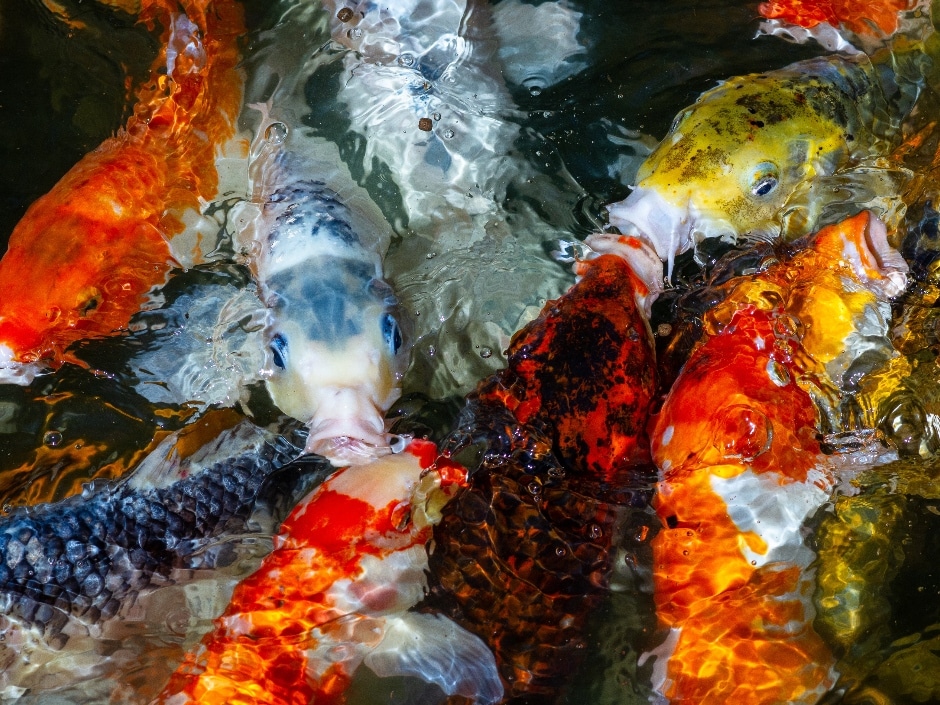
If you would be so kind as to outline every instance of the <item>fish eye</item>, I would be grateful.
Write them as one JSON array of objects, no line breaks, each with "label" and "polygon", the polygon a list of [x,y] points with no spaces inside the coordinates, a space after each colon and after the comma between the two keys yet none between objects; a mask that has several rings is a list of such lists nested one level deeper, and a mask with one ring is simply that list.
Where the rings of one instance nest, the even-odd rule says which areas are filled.
[{"label": "fish eye", "polygon": [[282,370],[286,370],[287,346],[287,341],[285,337],[279,333],[272,338],[270,349],[272,353],[274,364]]},{"label": "fish eye", "polygon": [[381,329],[384,341],[391,353],[394,355],[401,349],[403,341],[401,331],[398,323],[394,316],[388,313],[384,313],[381,320]]},{"label": "fish eye", "polygon": [[759,197],[767,196],[777,187],[779,180],[776,166],[770,163],[763,163],[754,168],[750,190],[753,195]]}]

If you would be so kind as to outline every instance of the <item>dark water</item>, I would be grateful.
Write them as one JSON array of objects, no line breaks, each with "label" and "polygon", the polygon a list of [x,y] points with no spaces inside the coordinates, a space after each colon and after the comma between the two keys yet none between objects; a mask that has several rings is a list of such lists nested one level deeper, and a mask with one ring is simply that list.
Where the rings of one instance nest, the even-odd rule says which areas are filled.
[{"label": "dark water", "polygon": [[[537,86],[525,81],[508,82],[520,136],[514,148],[536,173],[531,186],[512,184],[503,206],[510,212],[524,204],[572,237],[584,237],[603,223],[603,205],[626,197],[640,155],[666,133],[675,114],[723,77],[771,69],[821,53],[819,47],[790,45],[776,38],[755,38],[758,21],[756,3],[686,0],[631,2],[587,1],[568,4],[583,14],[577,39],[586,49],[579,71],[553,85]],[[61,4],[83,27],[69,30],[37,0],[0,0],[0,240],[4,241],[29,204],[49,189],[79,158],[117,130],[128,116],[128,91],[146,72],[157,49],[154,39],[130,17],[99,2],[66,0]],[[197,410],[185,404],[148,399],[126,383],[126,364],[133,351],[120,340],[84,345],[88,369],[69,366],[26,387],[0,386],[0,501],[5,507],[59,499],[77,492],[89,478],[121,476],[166,434],[184,426]],[[940,572],[935,570],[940,524],[935,461],[913,459],[870,479],[865,495],[872,525],[891,526],[864,549],[896,554],[884,589],[870,594],[884,603],[857,659],[849,696],[833,693],[832,702],[871,703],[937,702],[940,692],[939,628]],[[614,594],[597,619],[589,667],[579,674],[570,702],[639,703],[650,697],[635,662],[654,626],[644,571],[625,567],[617,577],[621,591]],[[439,396],[406,379],[413,393],[398,406],[412,426],[440,437],[451,423],[463,388],[458,384]],[[853,525],[861,505],[837,501],[819,541],[819,551],[837,565],[854,539],[826,542],[826,535]],[[221,268],[186,274],[196,286],[212,280],[237,287],[245,272]],[[354,697],[361,702],[377,702],[376,690],[390,702],[393,686],[377,686],[366,673],[354,684]],[[554,182],[565,169],[574,185],[564,186],[565,199],[549,200],[539,181]],[[265,1],[248,3],[249,26],[267,22]],[[928,685],[910,689],[897,674],[909,672]],[[272,413],[262,391],[253,394],[255,411]],[[559,294],[571,277],[561,272],[553,284]],[[831,637],[848,654],[854,647],[837,634]],[[920,368],[926,386],[938,378]],[[106,695],[88,695],[88,702],[103,702]],[[931,366],[938,356],[931,349],[926,360]],[[141,682],[143,667],[128,682]],[[502,294],[510,307],[512,287]],[[163,652],[149,652],[155,664]],[[498,351],[487,364],[499,365]],[[467,343],[467,354],[480,354]]]}]

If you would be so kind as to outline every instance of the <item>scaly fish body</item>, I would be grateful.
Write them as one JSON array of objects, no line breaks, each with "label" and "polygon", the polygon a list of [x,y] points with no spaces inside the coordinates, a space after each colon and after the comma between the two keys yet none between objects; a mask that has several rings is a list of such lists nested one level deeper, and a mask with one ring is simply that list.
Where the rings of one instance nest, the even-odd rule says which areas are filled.
[{"label": "scaly fish body", "polygon": [[274,551],[255,574],[237,586],[228,610],[216,621],[216,628],[174,674],[157,703],[243,704],[339,703],[356,669],[363,662],[380,675],[410,674],[438,684],[446,692],[488,703],[499,699],[501,690],[492,656],[478,639],[445,618],[406,612],[424,596],[428,558],[424,548],[443,503],[465,482],[465,470],[438,457],[434,444],[416,440],[406,452],[340,471],[302,502],[283,523]]},{"label": "scaly fish body", "polygon": [[674,257],[707,237],[729,240],[794,238],[810,233],[827,220],[827,208],[836,208],[852,197],[846,183],[826,183],[826,178],[838,174],[843,178],[854,170],[859,181],[878,194],[855,198],[857,203],[879,198],[890,201],[890,179],[885,168],[873,169],[879,157],[886,157],[900,142],[899,125],[911,111],[923,81],[923,53],[913,49],[903,52],[884,52],[875,62],[864,55],[819,57],[765,73],[731,78],[703,94],[695,104],[680,113],[663,141],[639,168],[633,192],[625,200],[608,207],[610,222],[623,232],[649,240],[669,267],[670,276]]},{"label": "scaly fish body", "polygon": [[[0,609],[6,638],[12,643],[11,624],[38,629],[46,643],[56,648],[63,646],[77,625],[94,628],[130,607],[139,593],[149,586],[165,583],[174,567],[208,565],[212,554],[199,558],[197,550],[214,537],[247,532],[250,517],[259,508],[265,484],[276,471],[301,455],[295,443],[244,421],[220,433],[210,416],[191,432],[175,434],[163,442],[130,477],[115,483],[90,484],[82,495],[56,503],[17,509],[0,522]],[[197,450],[189,447],[208,431],[219,435]],[[232,412],[219,412],[229,425]]]},{"label": "scaly fish body", "polygon": [[651,431],[652,453],[662,476],[655,504],[664,526],[653,541],[655,598],[659,622],[669,634],[657,653],[655,685],[670,702],[723,703],[816,703],[834,682],[834,657],[813,627],[811,552],[801,535],[804,521],[829,499],[837,478],[837,463],[823,459],[818,438],[821,414],[838,401],[839,390],[830,374],[838,351],[863,349],[869,342],[852,338],[873,316],[880,319],[880,338],[889,346],[885,300],[904,291],[906,267],[899,255],[888,246],[884,226],[865,213],[821,231],[806,250],[751,277],[737,280],[735,290],[708,318],[709,336],[692,354],[667,397]]},{"label": "scaly fish body", "polygon": [[55,364],[71,359],[66,350],[71,343],[87,337],[105,336],[126,327],[131,315],[139,310],[147,292],[164,281],[177,253],[172,252],[171,239],[182,231],[190,210],[198,213],[201,203],[214,197],[219,177],[214,164],[219,148],[233,137],[241,96],[236,39],[244,31],[240,5],[232,2],[209,3],[202,0],[184,3],[186,15],[171,2],[145,1],[140,20],[163,26],[163,48],[154,65],[151,80],[138,90],[134,113],[124,130],[79,161],[51,191],[33,204],[11,234],[8,251],[0,261],[0,362],[6,380],[28,382],[34,372],[20,363],[40,362]]},{"label": "scaly fish body", "polygon": [[[575,670],[584,647],[586,620],[607,594],[618,528],[635,512],[646,512],[652,481],[645,427],[656,384],[653,344],[642,310],[651,293],[622,258],[611,253],[580,265],[582,279],[561,298],[546,305],[540,316],[513,337],[506,369],[485,380],[469,398],[460,425],[444,448],[454,458],[475,451],[481,465],[472,473],[470,485],[443,508],[443,519],[435,529],[430,564],[434,583],[422,609],[439,610],[484,640],[495,653],[508,697],[533,702],[556,698]],[[656,257],[629,241],[618,243],[627,256]]]}]

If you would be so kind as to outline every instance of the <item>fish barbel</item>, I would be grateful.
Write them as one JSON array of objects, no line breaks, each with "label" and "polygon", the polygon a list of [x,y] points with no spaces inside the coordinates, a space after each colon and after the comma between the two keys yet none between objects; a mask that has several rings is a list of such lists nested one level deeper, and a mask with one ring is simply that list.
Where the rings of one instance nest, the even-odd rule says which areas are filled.
[{"label": "fish barbel", "polygon": [[438,456],[435,445],[416,439],[405,452],[339,471],[299,505],[283,524],[274,549],[257,572],[238,585],[227,611],[217,620],[216,627],[177,670],[156,702],[168,705],[191,703],[229,705],[284,705],[288,703],[340,703],[354,673],[363,662],[379,675],[412,675],[438,685],[446,693],[490,704],[503,694],[492,656],[480,640],[444,617],[406,611],[425,595],[428,557],[424,546],[440,516],[440,507],[466,480],[466,470]]},{"label": "fish barbel", "polygon": [[87,155],[29,209],[11,234],[8,250],[0,261],[0,368],[6,381],[28,383],[38,367],[22,363],[58,364],[76,360],[65,351],[71,343],[84,338],[106,336],[125,327],[149,290],[163,282],[176,257],[171,243],[204,202],[215,196],[219,178],[215,163],[222,145],[234,138],[242,84],[237,68],[237,39],[244,31],[241,6],[235,2],[144,0],[139,21],[162,26],[162,49],[152,68],[150,80],[138,89],[134,112],[124,129]]},{"label": "fish barbel", "polygon": [[[730,78],[700,96],[693,105],[679,113],[665,138],[639,168],[634,189],[626,199],[608,206],[610,223],[624,233],[647,239],[672,271],[674,257],[710,237],[734,242],[744,239],[791,239],[814,232],[818,226],[841,216],[842,201],[871,202],[887,215],[904,206],[897,201],[900,185],[892,182],[891,165],[885,160],[901,142],[900,125],[910,113],[926,80],[930,62],[919,44],[901,38],[871,59],[864,54],[834,55],[802,61],[774,71]],[[852,186],[865,195],[852,194]],[[826,180],[838,176],[839,184]]]},{"label": "fish barbel", "polygon": [[[709,334],[683,367],[651,429],[651,448],[662,477],[654,504],[664,526],[653,540],[655,600],[659,622],[668,635],[656,651],[654,685],[669,702],[724,703],[816,703],[835,682],[834,657],[813,627],[811,551],[801,533],[803,523],[830,498],[839,476],[839,458],[824,458],[819,439],[820,420],[837,401],[836,358],[864,350],[876,339],[889,348],[887,299],[904,291],[907,267],[900,255],[888,245],[884,226],[866,211],[819,232],[808,248],[753,275],[736,280],[732,294],[707,317]],[[859,456],[845,465],[860,467],[867,461]],[[880,320],[864,337],[857,334]]]}]

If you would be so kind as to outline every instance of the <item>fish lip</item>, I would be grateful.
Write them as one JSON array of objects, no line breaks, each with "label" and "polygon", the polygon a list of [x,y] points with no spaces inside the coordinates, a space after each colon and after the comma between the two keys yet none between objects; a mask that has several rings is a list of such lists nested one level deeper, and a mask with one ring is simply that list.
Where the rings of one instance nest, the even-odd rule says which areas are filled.
[{"label": "fish lip", "polygon": [[607,206],[609,223],[625,235],[635,237],[651,246],[661,260],[668,264],[667,279],[671,279],[675,256],[693,247],[693,224],[689,208],[684,208],[665,200],[657,190],[638,186],[623,200]]},{"label": "fish lip", "polygon": [[645,286],[646,292],[640,286],[634,293],[635,298],[647,321],[651,318],[652,305],[665,289],[665,280],[662,261],[652,245],[645,238],[607,233],[595,233],[585,238],[585,243],[596,255],[611,254],[622,258]]},{"label": "fish lip", "polygon": [[[902,255],[889,243],[886,226],[882,220],[869,211],[862,230],[863,240],[857,243],[859,250],[855,256],[847,256],[849,265],[853,267],[859,280],[876,294],[888,299],[898,296],[906,290],[908,281],[909,267]],[[870,272],[866,260],[874,264]]]},{"label": "fish lip", "polygon": [[49,371],[44,366],[35,362],[21,362],[16,359],[16,355],[10,346],[0,342],[0,384],[14,384],[20,386],[28,386],[39,376]]},{"label": "fish lip", "polygon": [[322,435],[317,437],[311,436],[308,440],[304,452],[321,456],[325,458],[335,467],[343,467],[368,464],[393,453],[391,442],[386,435],[381,436],[371,442],[354,436],[346,435]]},{"label": "fish lip", "polygon": [[335,466],[340,467],[365,464],[392,453],[396,443],[396,436],[386,432],[384,414],[368,394],[359,389],[339,387],[320,390],[322,397],[314,416],[308,423],[309,433],[304,452],[322,456]]}]

